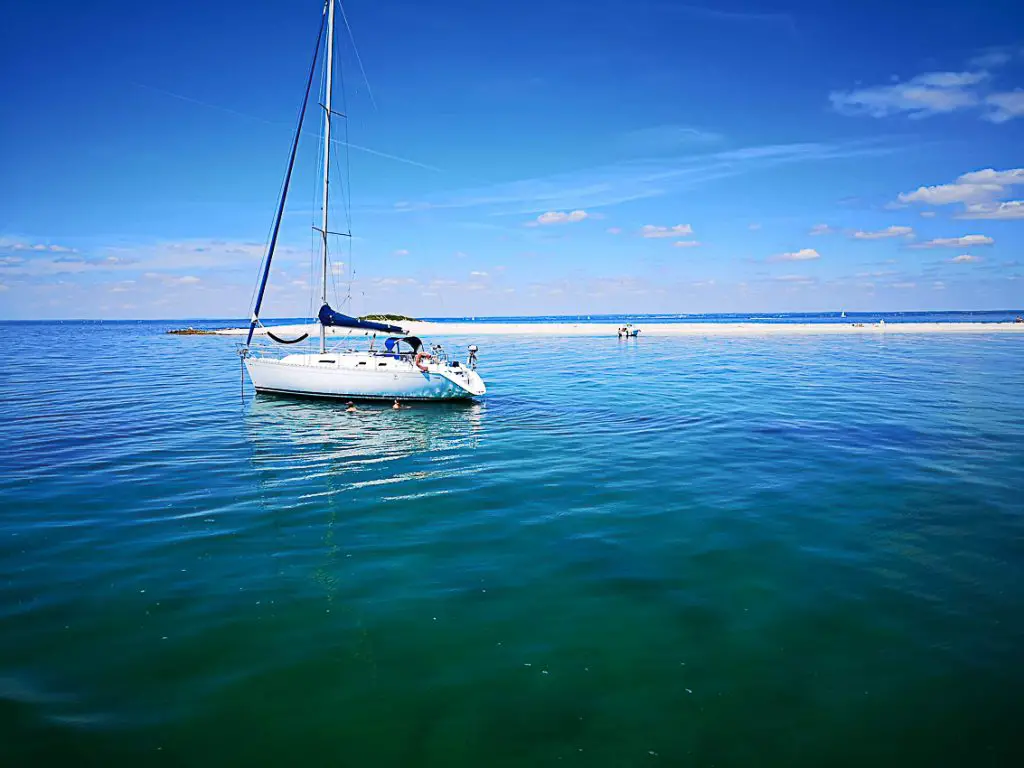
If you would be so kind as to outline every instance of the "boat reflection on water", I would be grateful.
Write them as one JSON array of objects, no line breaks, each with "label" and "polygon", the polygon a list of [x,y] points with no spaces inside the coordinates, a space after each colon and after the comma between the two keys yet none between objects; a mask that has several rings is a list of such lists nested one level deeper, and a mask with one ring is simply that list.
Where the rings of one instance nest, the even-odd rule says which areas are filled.
[{"label": "boat reflection on water", "polygon": [[333,490],[400,481],[404,479],[437,477],[449,474],[477,447],[484,430],[486,405],[474,402],[432,403],[394,409],[389,405],[359,404],[353,412],[336,402],[256,396],[249,405],[244,420],[246,433],[253,450],[254,468],[269,472],[282,482],[306,480],[325,474],[331,477],[329,484]]},{"label": "boat reflection on water", "polygon": [[250,515],[246,527],[251,552],[264,554],[263,559],[249,558],[246,568],[268,568],[267,579],[279,602],[309,606],[325,600],[313,613],[320,618],[303,626],[304,635],[321,631],[324,643],[337,644],[340,636],[353,645],[353,675],[374,676],[374,630],[377,612],[393,605],[392,598],[408,589],[407,571],[388,565],[399,561],[395,549],[420,547],[422,542],[436,536],[437,520],[449,520],[453,509],[462,508],[451,499],[473,492],[482,469],[477,456],[486,421],[486,405],[469,402],[431,403],[393,410],[390,404],[359,405],[350,412],[343,403],[258,396],[248,403],[242,424],[250,449],[251,475],[259,520]]}]

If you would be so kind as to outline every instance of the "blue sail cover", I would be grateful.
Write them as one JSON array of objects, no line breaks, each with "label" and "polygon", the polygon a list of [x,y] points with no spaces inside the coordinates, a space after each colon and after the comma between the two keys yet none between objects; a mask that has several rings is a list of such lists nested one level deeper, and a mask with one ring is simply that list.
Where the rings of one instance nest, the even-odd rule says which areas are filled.
[{"label": "blue sail cover", "polygon": [[318,318],[321,324],[325,326],[334,326],[391,333],[406,334],[405,330],[397,326],[388,324],[362,320],[339,313],[331,309],[326,303],[319,309]]}]

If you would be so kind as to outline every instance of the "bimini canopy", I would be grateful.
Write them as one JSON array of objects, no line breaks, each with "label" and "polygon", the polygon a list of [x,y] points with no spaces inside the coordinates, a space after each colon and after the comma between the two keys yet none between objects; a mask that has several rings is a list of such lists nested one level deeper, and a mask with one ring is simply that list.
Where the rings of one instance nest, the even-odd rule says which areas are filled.
[{"label": "bimini canopy", "polygon": [[391,337],[385,341],[385,348],[388,353],[399,353],[402,351],[399,346],[401,342],[409,345],[413,354],[422,348],[422,341],[417,337],[411,336],[401,338]]},{"label": "bimini canopy", "polygon": [[322,325],[351,328],[389,333],[406,333],[403,329],[394,325],[363,320],[339,313],[331,309],[326,303],[319,309],[318,318]]}]

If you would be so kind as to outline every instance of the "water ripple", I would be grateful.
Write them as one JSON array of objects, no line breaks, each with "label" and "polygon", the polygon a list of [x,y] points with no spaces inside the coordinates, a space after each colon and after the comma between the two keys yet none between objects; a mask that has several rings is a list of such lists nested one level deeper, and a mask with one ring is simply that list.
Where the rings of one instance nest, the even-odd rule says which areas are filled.
[{"label": "water ripple", "polygon": [[0,744],[14,744],[22,764],[73,762],[79,748],[144,763],[160,745],[189,763],[333,762],[371,765],[548,764],[594,754],[587,764],[640,765],[654,750],[667,763],[886,763],[869,745],[934,764],[961,748],[958,734],[973,729],[995,756],[1009,758],[1023,683],[1017,657],[1024,644],[1024,396],[1018,380],[1024,356],[1020,340],[1003,336],[858,338],[678,338],[622,343],[614,338],[543,339],[488,337],[480,355],[490,394],[479,404],[430,404],[399,411],[368,405],[351,414],[332,404],[241,395],[240,373],[230,339],[168,336],[152,324],[70,324],[7,336],[0,385],[0,444],[5,445],[0,524],[0,715]]}]

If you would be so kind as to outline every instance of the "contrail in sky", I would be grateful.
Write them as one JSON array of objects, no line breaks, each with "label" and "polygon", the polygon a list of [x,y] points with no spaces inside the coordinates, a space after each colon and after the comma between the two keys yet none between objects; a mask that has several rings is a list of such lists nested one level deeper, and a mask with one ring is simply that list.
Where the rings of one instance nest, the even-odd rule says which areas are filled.
[{"label": "contrail in sky", "polygon": [[[220,105],[207,102],[188,96],[157,87],[141,83],[133,83],[138,87],[160,93],[183,101],[188,102],[266,124],[279,127],[285,127],[284,123],[267,119]],[[370,154],[436,172],[444,172],[441,168],[370,148],[336,139],[331,139],[333,143]]]}]

